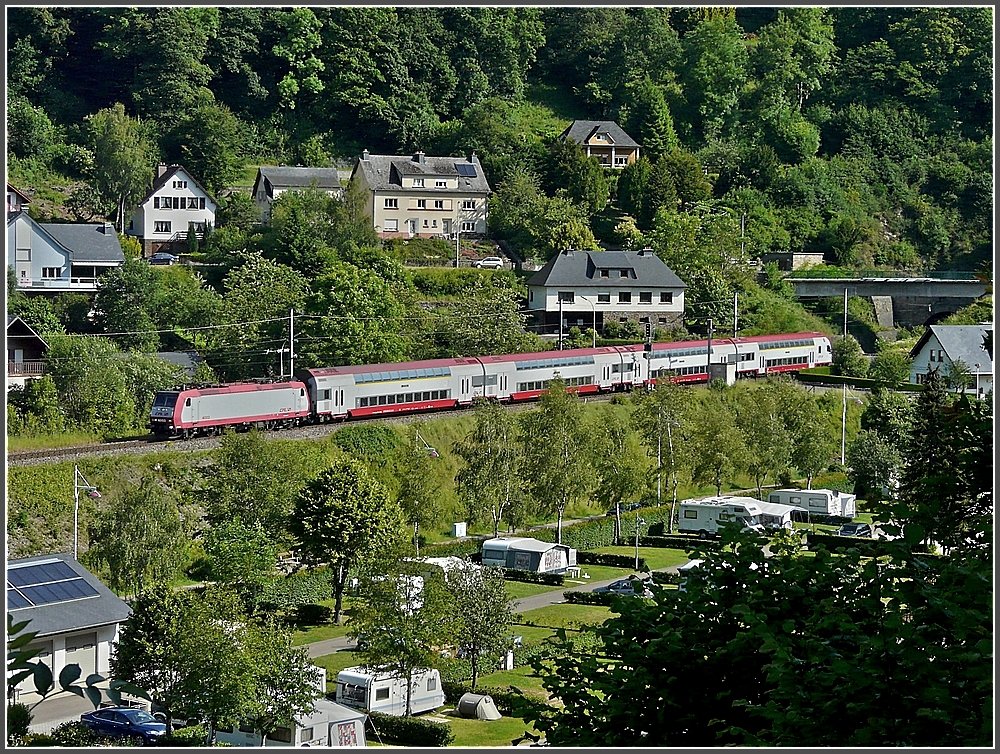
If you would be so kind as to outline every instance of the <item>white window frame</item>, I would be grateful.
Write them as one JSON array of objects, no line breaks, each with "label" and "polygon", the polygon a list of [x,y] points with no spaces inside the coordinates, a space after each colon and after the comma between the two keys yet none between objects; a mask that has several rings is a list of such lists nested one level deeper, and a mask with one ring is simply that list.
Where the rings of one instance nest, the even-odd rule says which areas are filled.
[{"label": "white window frame", "polygon": [[394,219],[386,219],[385,222],[384,231],[389,232],[398,232],[398,219],[392,218]]},{"label": "white window frame", "polygon": [[462,201],[462,210],[476,210],[476,201],[473,199],[467,199]]},{"label": "white window frame", "polygon": [[398,198],[384,198],[384,209],[398,209]]},{"label": "white window frame", "polygon": [[412,186],[416,188],[423,188],[425,184],[424,182],[424,178],[414,178],[412,182]]},{"label": "white window frame", "polygon": [[154,221],[154,233],[170,233],[172,226],[171,221]]},{"label": "white window frame", "polygon": [[476,228],[475,222],[467,221],[463,221],[461,224],[461,232],[475,232]]}]

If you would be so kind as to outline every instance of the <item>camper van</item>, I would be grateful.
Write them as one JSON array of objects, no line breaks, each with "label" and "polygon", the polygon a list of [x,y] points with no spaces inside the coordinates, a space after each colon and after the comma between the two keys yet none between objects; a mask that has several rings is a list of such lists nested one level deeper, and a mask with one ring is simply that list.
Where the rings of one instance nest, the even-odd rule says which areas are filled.
[{"label": "camper van", "polygon": [[805,490],[791,489],[779,489],[769,493],[768,498],[769,502],[802,507],[806,509],[810,517],[833,517],[853,519],[856,514],[856,495],[824,489],[809,489]]},{"label": "camper van", "polygon": [[751,498],[731,496],[722,496],[681,502],[679,508],[679,519],[678,528],[680,532],[693,533],[704,536],[717,534],[721,527],[728,522],[741,523],[744,531],[765,532],[760,520],[762,512],[758,501]]},{"label": "camper van", "polygon": [[[405,716],[407,698],[406,679],[385,670],[351,667],[339,672],[337,678],[336,702],[353,708],[399,716]],[[411,710],[414,715],[435,709],[445,703],[439,670],[435,669],[420,669],[414,672],[412,683]]]},{"label": "camper van", "polygon": [[482,566],[498,566],[510,569],[522,570],[540,573],[565,573],[568,568],[577,565],[577,551],[565,545],[539,541],[533,538],[516,538],[499,537],[483,541],[482,546]]}]

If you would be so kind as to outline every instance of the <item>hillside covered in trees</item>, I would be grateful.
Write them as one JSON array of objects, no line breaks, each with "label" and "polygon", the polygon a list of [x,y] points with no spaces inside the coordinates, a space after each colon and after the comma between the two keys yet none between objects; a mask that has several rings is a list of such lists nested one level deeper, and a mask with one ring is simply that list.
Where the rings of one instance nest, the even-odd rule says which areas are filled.
[{"label": "hillside covered in trees", "polygon": [[[247,168],[266,163],[325,165],[354,158],[365,147],[374,152],[464,154],[476,149],[494,187],[493,231],[516,247],[562,243],[651,244],[676,255],[723,240],[753,258],[767,250],[823,250],[830,262],[848,266],[975,270],[992,263],[992,8],[683,9],[679,8],[11,8],[8,13],[8,177],[39,197],[33,211],[83,219],[115,215],[118,203],[101,184],[101,136],[125,120],[140,126],[137,158],[144,175],[159,161],[182,162],[215,191],[247,183]],[[551,139],[575,118],[613,118],[644,146],[644,161],[613,178],[565,169],[574,156],[560,153]],[[558,241],[531,235],[540,216],[562,218],[566,233]],[[601,206],[609,195],[619,215]]]}]

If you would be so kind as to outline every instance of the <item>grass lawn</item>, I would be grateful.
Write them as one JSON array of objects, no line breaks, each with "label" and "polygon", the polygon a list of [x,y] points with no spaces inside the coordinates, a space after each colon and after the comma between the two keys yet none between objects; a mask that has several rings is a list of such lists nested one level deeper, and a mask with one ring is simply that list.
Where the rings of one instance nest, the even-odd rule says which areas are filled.
[{"label": "grass lawn", "polygon": [[505,716],[499,720],[491,721],[461,718],[450,714],[434,716],[435,722],[440,718],[448,724],[454,735],[454,742],[449,746],[472,747],[509,747],[512,741],[518,739],[527,729],[536,734],[536,730],[523,720],[519,718]]},{"label": "grass lawn", "polygon": [[479,677],[477,686],[494,687],[504,688],[510,686],[517,688],[524,692],[526,696],[536,697],[544,700],[549,696],[542,685],[541,680],[530,667],[523,666],[507,671],[500,671]]},{"label": "grass lawn", "polygon": [[293,647],[329,639],[338,638],[348,635],[349,631],[349,627],[346,623],[341,625],[329,624],[321,624],[302,628],[293,632],[292,639]]},{"label": "grass lawn", "polygon": [[511,580],[506,582],[506,589],[509,599],[518,599],[557,590],[565,590],[569,584],[567,581],[567,586],[555,586],[515,581]]},{"label": "grass lawn", "polygon": [[7,436],[8,452],[22,452],[88,445],[101,443],[103,439],[96,435],[87,433],[60,433],[55,434],[32,436]]},{"label": "grass lawn", "polygon": [[358,665],[361,661],[360,657],[354,652],[347,650],[341,650],[332,654],[320,656],[312,659],[313,663],[326,669],[327,676],[326,681],[327,689],[327,693],[335,692],[336,687],[336,679],[338,672],[347,668]]},{"label": "grass lawn", "polygon": [[524,623],[529,622],[539,627],[574,628],[584,624],[600,624],[613,614],[609,607],[593,605],[581,605],[562,603],[532,610],[522,613],[518,620]]},{"label": "grass lawn", "polygon": [[[668,567],[681,565],[689,561],[689,556],[682,550],[662,548],[639,547],[640,558],[644,558],[650,568],[654,570]],[[592,552],[608,554],[624,555],[630,557],[634,557],[636,548],[625,546],[613,546],[594,549]],[[587,566],[588,572],[591,567]]]}]

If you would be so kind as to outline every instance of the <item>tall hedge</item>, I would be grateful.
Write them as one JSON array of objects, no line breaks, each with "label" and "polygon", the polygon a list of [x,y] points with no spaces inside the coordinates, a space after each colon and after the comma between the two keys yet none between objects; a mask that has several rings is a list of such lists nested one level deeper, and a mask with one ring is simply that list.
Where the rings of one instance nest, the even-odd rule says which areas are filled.
[{"label": "tall hedge", "polygon": [[448,725],[415,717],[400,717],[377,712],[368,712],[368,725],[373,727],[374,741],[391,742],[403,745],[434,747],[444,747],[450,745],[454,739],[454,734]]}]

